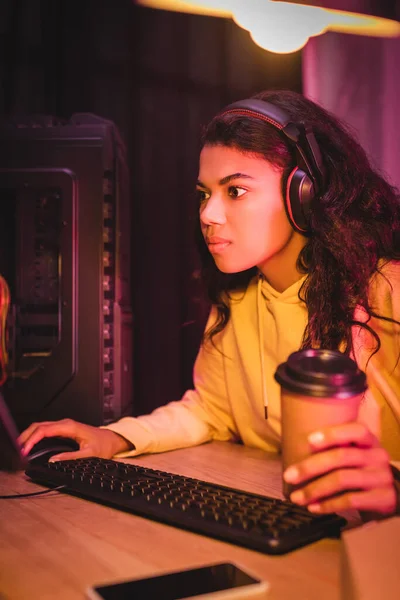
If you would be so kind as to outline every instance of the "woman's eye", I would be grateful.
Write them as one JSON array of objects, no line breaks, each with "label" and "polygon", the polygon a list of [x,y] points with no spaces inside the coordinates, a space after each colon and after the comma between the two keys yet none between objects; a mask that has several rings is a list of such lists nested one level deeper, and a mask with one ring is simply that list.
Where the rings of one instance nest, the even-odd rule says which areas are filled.
[{"label": "woman's eye", "polygon": [[210,193],[204,190],[200,189],[196,189],[196,193],[198,201],[201,205],[203,203],[210,198]]},{"label": "woman's eye", "polygon": [[244,194],[248,191],[247,190],[241,187],[235,186],[230,186],[228,189],[228,195],[232,198],[239,198]]}]

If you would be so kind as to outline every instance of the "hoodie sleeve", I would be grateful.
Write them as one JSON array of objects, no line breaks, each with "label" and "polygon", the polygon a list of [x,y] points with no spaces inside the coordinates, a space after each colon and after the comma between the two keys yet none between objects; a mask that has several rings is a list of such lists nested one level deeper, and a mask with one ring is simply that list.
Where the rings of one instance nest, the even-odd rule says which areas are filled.
[{"label": "hoodie sleeve", "polygon": [[400,461],[400,327],[398,323],[400,319],[400,262],[391,261],[382,267],[380,272],[376,273],[371,282],[369,296],[370,305],[375,313],[395,322],[375,317],[368,319],[366,313],[362,309],[356,310],[356,318],[367,323],[370,328],[379,336],[380,344],[379,350],[373,355],[376,346],[376,341],[368,330],[354,326],[353,341],[355,354],[360,368],[366,372],[368,388],[360,408],[359,417],[380,440],[393,461]]},{"label": "hoodie sleeve", "polygon": [[[151,453],[160,452],[197,445],[213,439],[227,441],[238,438],[237,430],[233,420],[225,382],[224,365],[224,356],[218,342],[222,334],[217,334],[216,339],[216,348],[209,343],[201,346],[194,367],[194,389],[187,391],[181,400],[172,402],[156,409],[150,414],[137,417],[126,417],[104,427],[122,436],[134,445],[134,449],[117,455],[119,457],[130,457],[145,453]],[[207,325],[208,328],[214,317],[212,312]]]}]

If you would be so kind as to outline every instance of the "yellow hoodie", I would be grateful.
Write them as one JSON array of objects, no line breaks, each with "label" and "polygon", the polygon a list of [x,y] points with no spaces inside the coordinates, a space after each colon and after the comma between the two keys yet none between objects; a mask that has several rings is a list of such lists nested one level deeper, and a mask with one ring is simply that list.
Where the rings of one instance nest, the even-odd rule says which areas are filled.
[{"label": "yellow hoodie", "polygon": [[[212,440],[242,441],[246,445],[277,453],[280,449],[281,427],[280,388],[273,376],[278,364],[285,361],[289,354],[299,349],[307,320],[306,306],[297,296],[304,277],[282,293],[278,293],[263,278],[258,277],[251,282],[246,291],[232,294],[230,321],[224,330],[214,338],[216,349],[209,343],[201,347],[194,366],[194,389],[186,392],[181,400],[170,403],[155,410],[151,414],[137,417],[126,417],[105,427],[122,435],[134,445],[135,449],[118,456],[134,456],[142,453],[159,452],[195,445]],[[367,323],[380,335],[381,349],[367,362],[375,343],[371,334],[358,326],[353,327],[354,358],[367,375],[368,388],[362,403],[359,416],[379,438],[393,460],[400,460],[400,327],[392,323],[373,318]],[[370,302],[374,312],[400,321],[400,262],[393,261],[383,267],[383,275],[376,273],[370,283]],[[355,319],[366,321],[366,316],[361,308],[356,310]],[[265,419],[265,404],[268,404],[268,419]],[[208,326],[215,316],[212,311]]]}]

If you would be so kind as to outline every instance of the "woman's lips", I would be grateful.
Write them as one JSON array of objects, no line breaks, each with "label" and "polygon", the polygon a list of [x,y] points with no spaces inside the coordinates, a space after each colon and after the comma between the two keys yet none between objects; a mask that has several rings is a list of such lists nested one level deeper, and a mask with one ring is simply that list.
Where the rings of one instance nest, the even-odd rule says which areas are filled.
[{"label": "woman's lips", "polygon": [[217,241],[217,240],[213,241],[212,239],[208,241],[208,246],[210,253],[215,254],[217,254],[223,252],[231,243],[230,241],[224,240]]}]

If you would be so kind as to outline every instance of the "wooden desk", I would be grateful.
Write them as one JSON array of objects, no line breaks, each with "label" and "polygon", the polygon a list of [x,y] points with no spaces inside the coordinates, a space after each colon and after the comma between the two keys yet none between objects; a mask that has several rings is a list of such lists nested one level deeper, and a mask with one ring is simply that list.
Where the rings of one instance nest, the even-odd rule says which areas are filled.
[{"label": "wooden desk", "polygon": [[[166,571],[192,567],[215,561],[235,561],[271,583],[271,588],[266,597],[272,600],[322,600],[338,600],[340,596],[339,585],[339,559],[340,541],[327,539],[282,556],[270,556],[165,525],[58,492],[51,492],[47,495],[20,499],[0,500],[0,600],[84,600],[87,586],[127,578],[142,577]],[[279,457],[254,449],[222,442],[214,442],[197,447],[127,460],[130,462],[276,497],[281,497],[281,469]],[[28,480],[22,472],[15,474],[0,473],[0,494],[32,492],[42,489]]]}]

